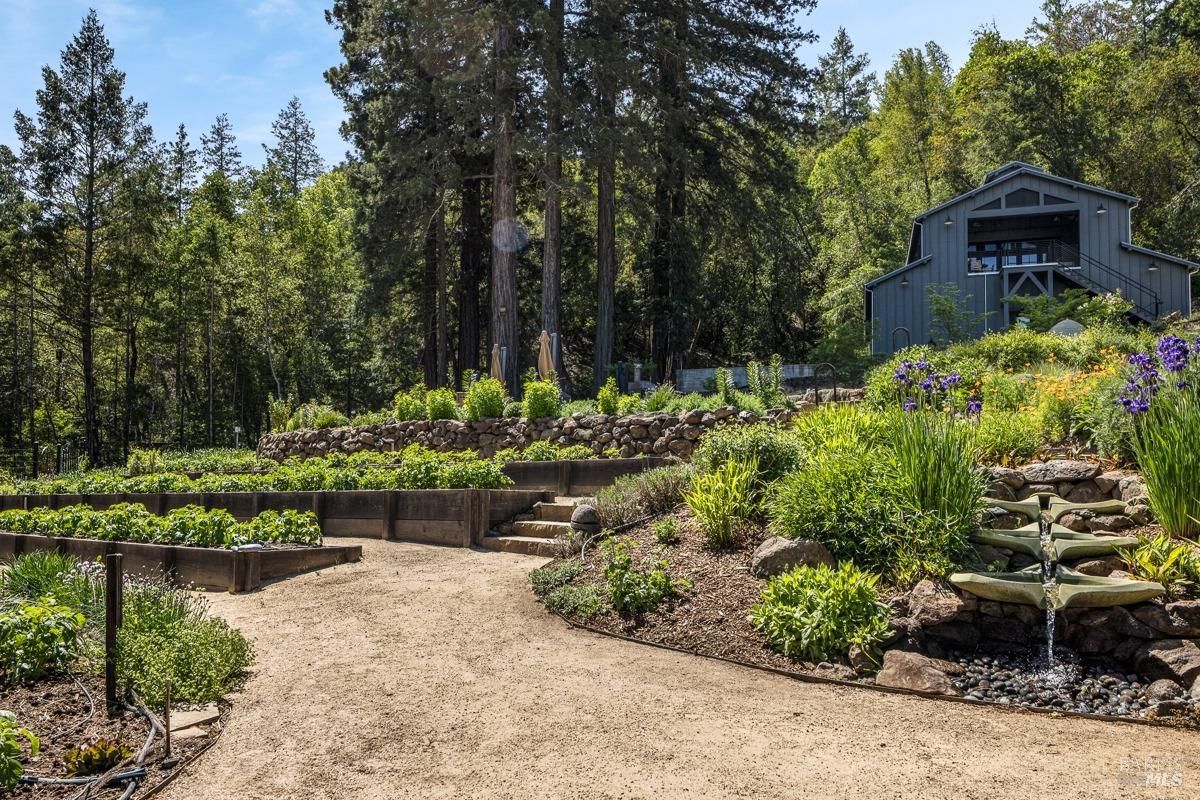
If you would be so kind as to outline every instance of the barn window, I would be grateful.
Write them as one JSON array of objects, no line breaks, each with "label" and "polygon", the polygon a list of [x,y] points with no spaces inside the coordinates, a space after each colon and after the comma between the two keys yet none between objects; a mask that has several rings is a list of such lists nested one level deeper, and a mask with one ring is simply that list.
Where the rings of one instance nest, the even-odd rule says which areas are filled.
[{"label": "barn window", "polygon": [[1075,201],[1048,194],[1044,195],[1044,205],[1068,204]]},{"label": "barn window", "polygon": [[979,211],[1001,209],[1001,200],[998,198],[989,202],[979,206],[973,209]]},{"label": "barn window", "polygon": [[1039,205],[1039,193],[1035,191],[1027,189],[1019,189],[1006,195],[1005,202],[1007,208],[1011,208],[1035,206]]}]

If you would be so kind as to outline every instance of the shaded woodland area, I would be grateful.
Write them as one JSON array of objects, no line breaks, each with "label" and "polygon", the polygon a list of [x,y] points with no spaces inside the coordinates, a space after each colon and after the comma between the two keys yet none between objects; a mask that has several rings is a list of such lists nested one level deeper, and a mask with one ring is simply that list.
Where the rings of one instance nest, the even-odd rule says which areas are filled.
[{"label": "shaded woodland area", "polygon": [[956,72],[936,42],[900,50],[891,65],[870,65],[842,30],[815,64],[803,62],[814,38],[804,23],[814,0],[751,0],[745,3],[476,0],[337,0],[326,16],[341,35],[342,61],[326,72],[330,88],[345,105],[346,160],[323,165],[298,100],[281,112],[261,167],[247,167],[224,114],[205,132],[151,130],[95,14],[89,15],[14,121],[21,146],[0,153],[0,449],[26,453],[31,442],[72,442],[95,462],[119,461],[134,444],[195,447],[257,436],[271,396],[328,402],[348,414],[379,408],[412,383],[456,386],[464,370],[485,369],[493,342],[509,348],[511,391],[534,360],[540,330],[560,333],[565,373],[577,395],[590,395],[617,361],[640,361],[659,379],[680,367],[738,363],[780,352],[786,361],[854,361],[864,348],[862,285],[903,262],[912,216],[978,183],[987,170],[1015,158],[1143,198],[1134,218],[1138,243],[1193,259],[1200,257],[1200,4],[1194,0],[1050,0],[1023,38],[1008,40],[987,27],[974,31],[970,58]]}]

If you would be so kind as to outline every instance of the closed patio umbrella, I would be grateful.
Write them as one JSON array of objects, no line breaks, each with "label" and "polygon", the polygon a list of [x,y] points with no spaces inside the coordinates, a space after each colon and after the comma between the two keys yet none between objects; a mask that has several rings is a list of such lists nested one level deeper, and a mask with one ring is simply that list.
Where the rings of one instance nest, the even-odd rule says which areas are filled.
[{"label": "closed patio umbrella", "polygon": [[537,363],[539,373],[544,381],[550,373],[555,371],[555,367],[553,357],[551,353],[551,342],[549,334],[544,329],[540,335],[540,342],[538,359]]},{"label": "closed patio umbrella", "polygon": [[501,363],[500,348],[499,344],[493,344],[490,368],[490,376],[502,382],[504,381],[503,365]]}]

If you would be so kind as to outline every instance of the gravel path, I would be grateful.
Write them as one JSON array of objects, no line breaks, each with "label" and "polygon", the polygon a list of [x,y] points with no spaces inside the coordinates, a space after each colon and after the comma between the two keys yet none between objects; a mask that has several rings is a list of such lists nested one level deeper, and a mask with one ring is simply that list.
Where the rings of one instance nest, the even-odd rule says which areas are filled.
[{"label": "gravel path", "polygon": [[533,798],[736,797],[757,798],[1021,798],[1200,797],[1200,734],[994,710],[859,690],[814,685],[572,630],[540,609],[527,588],[527,573],[540,559],[488,552],[364,541],[364,561],[290,579],[251,594],[213,596],[213,608],[256,641],[257,670],[237,698],[231,723],[219,742],[162,795],[173,800],[312,798],[347,800],[492,797]]}]

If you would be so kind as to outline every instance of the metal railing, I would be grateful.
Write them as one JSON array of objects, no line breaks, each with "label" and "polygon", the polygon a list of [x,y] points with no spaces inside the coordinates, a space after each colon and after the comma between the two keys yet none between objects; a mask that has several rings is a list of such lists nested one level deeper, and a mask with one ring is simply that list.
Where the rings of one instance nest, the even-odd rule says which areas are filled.
[{"label": "metal railing", "polygon": [[1052,267],[1074,282],[1097,294],[1118,292],[1133,305],[1138,315],[1148,320],[1156,319],[1161,311],[1161,298],[1151,287],[1134,277],[1083,253],[1075,246],[1059,240],[1034,240],[1014,242],[1002,242],[989,249],[968,249],[968,270],[977,274],[1010,269],[1027,269],[1039,267]]}]

